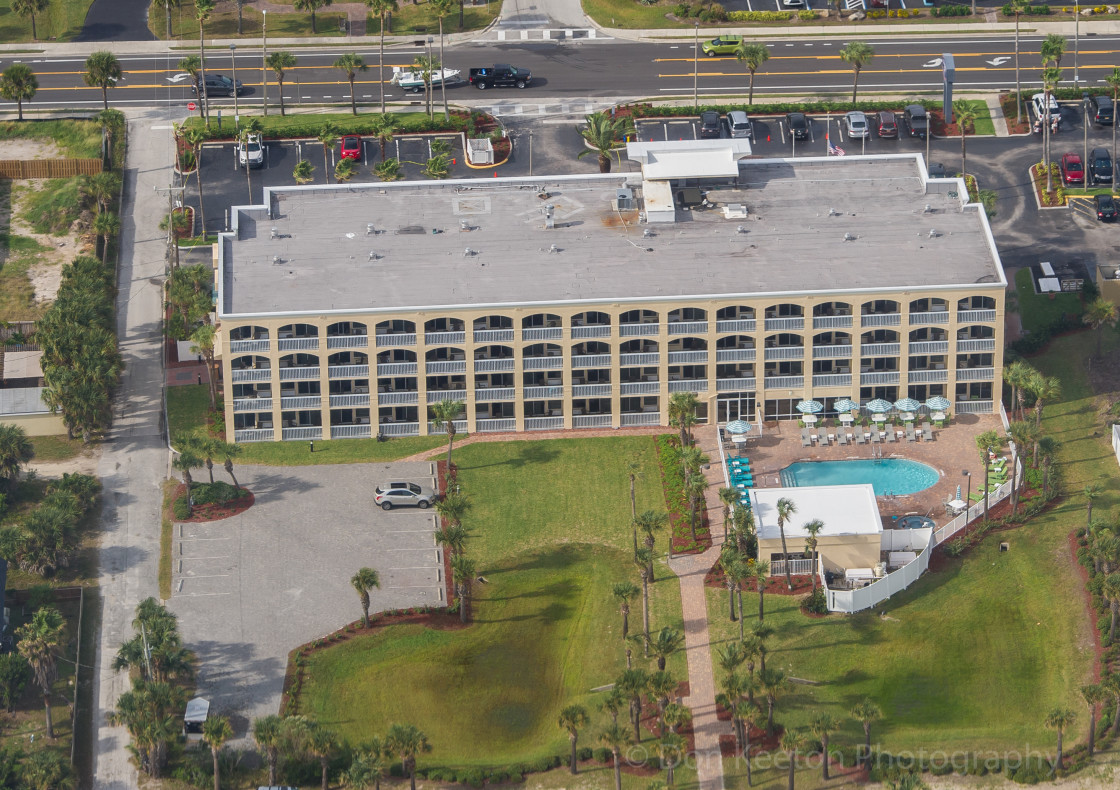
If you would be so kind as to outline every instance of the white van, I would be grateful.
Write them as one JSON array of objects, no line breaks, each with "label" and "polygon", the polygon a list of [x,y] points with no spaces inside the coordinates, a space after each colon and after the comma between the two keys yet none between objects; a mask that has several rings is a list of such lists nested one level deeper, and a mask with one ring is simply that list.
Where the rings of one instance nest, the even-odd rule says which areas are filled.
[{"label": "white van", "polygon": [[730,111],[727,115],[731,138],[751,138],[753,135],[753,125],[746,113],[742,111]]}]

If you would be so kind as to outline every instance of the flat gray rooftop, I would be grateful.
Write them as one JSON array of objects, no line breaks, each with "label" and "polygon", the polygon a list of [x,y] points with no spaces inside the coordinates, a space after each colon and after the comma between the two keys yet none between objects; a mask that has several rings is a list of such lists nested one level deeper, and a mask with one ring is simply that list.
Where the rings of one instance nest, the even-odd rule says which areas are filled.
[{"label": "flat gray rooftop", "polygon": [[[1003,281],[1001,268],[985,218],[974,207],[962,211],[958,181],[932,182],[927,193],[916,157],[801,160],[745,160],[736,186],[712,190],[707,198],[716,204],[746,204],[747,218],[726,218],[720,208],[678,210],[675,224],[638,224],[638,211],[616,211],[612,202],[618,185],[640,185],[638,174],[433,182],[271,190],[273,220],[260,208],[239,210],[237,236],[223,242],[223,315],[404,309],[582,301],[616,301],[849,290],[918,289]],[[546,206],[552,206],[553,228],[546,228]]]}]

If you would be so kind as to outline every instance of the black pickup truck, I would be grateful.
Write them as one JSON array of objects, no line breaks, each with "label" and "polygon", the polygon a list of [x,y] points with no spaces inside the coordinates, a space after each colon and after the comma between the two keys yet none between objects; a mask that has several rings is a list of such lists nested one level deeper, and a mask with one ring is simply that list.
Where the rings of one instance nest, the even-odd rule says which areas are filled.
[{"label": "black pickup truck", "polygon": [[514,87],[522,89],[531,83],[532,75],[528,70],[517,68],[508,64],[497,64],[491,67],[469,69],[469,82],[481,90],[493,87]]}]

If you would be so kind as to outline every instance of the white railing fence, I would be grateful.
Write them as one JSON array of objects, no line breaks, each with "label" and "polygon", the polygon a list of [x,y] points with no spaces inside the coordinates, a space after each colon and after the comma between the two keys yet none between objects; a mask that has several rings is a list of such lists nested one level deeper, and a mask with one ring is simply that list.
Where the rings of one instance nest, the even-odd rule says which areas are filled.
[{"label": "white railing fence", "polygon": [[[790,571],[791,575],[811,575],[813,567],[813,559],[793,559],[788,561],[790,566]],[[786,561],[782,560],[771,561],[769,575],[773,577],[785,575],[786,570]]]}]

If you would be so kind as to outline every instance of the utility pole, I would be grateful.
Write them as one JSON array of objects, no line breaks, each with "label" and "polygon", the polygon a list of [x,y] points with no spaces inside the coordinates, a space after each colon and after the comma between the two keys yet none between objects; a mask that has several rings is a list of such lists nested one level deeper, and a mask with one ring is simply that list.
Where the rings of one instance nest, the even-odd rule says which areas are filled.
[{"label": "utility pole", "polygon": [[262,28],[263,38],[262,61],[263,104],[263,112],[264,116],[268,116],[268,89],[267,66],[267,9],[262,9]]},{"label": "utility pole", "polygon": [[[155,192],[166,192],[168,196],[168,261],[174,259],[176,268],[178,267],[178,246],[175,237],[173,223],[174,205],[173,201],[174,193],[178,192],[181,198],[186,186],[178,186],[170,185],[166,188],[154,187]],[[172,178],[174,178],[174,171],[172,171]],[[205,237],[205,227],[203,230]]]},{"label": "utility pole", "polygon": [[694,24],[694,108],[698,109],[698,50],[699,52],[698,39],[699,21],[695,21]]},{"label": "utility pole", "polygon": [[233,78],[233,92],[235,116],[235,133],[239,127],[238,95],[237,82],[236,59],[236,44],[232,44],[228,45],[231,52],[231,58]]},{"label": "utility pole", "polygon": [[146,633],[146,626],[141,622],[141,631],[144,654],[145,663],[147,671],[148,679],[152,681],[153,677],[150,656],[150,648]]},{"label": "utility pole", "polygon": [[1075,87],[1078,83],[1079,79],[1078,61],[1079,59],[1079,30],[1080,6],[1078,2],[1075,6],[1075,39],[1074,62],[1074,81]]}]

